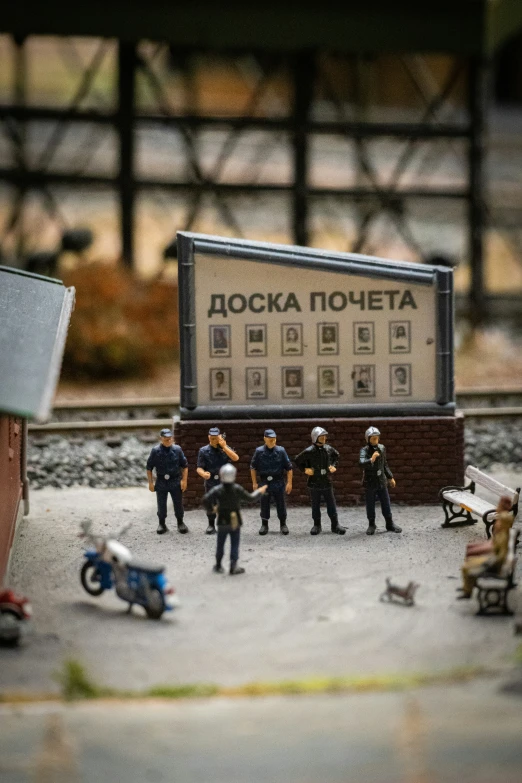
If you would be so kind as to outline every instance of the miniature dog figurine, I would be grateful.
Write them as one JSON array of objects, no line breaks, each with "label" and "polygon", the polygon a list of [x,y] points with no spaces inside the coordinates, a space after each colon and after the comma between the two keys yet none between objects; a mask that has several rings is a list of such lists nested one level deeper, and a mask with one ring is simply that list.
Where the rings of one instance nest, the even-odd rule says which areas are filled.
[{"label": "miniature dog figurine", "polygon": [[405,605],[410,606],[414,606],[414,598],[416,590],[419,588],[419,584],[412,581],[409,582],[407,586],[403,588],[392,584],[389,578],[386,578],[386,590],[380,595],[380,600],[390,602],[396,597],[402,599]]}]

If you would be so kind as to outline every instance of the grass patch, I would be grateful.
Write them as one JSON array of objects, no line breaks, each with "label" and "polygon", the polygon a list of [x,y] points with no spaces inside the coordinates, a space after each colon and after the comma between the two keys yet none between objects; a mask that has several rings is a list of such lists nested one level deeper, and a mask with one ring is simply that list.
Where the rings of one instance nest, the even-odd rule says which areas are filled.
[{"label": "grass patch", "polygon": [[208,684],[190,684],[188,685],[170,686],[166,685],[154,686],[141,695],[156,698],[174,699],[185,698],[203,698],[219,695],[219,686]]},{"label": "grass patch", "polygon": [[[477,666],[459,667],[444,671],[427,673],[412,673],[339,677],[317,677],[269,682],[252,682],[237,686],[221,686],[213,684],[158,685],[139,691],[130,691],[108,688],[96,684],[87,674],[82,664],[76,660],[70,659],[64,662],[63,670],[55,676],[61,687],[63,700],[70,701],[105,698],[128,699],[157,698],[170,700],[218,697],[238,698],[253,697],[264,697],[278,695],[301,695],[397,691],[429,686],[459,684],[481,677],[493,676],[495,671]],[[17,700],[14,693],[4,698],[0,697],[0,701],[8,701]]]},{"label": "grass patch", "polygon": [[295,695],[382,691],[394,691],[434,685],[463,683],[479,677],[491,676],[493,672],[483,667],[460,667],[446,671],[429,673],[412,673],[347,677],[320,677],[286,681],[250,683],[236,687],[221,687],[218,695],[225,696],[250,696]]},{"label": "grass patch", "polygon": [[55,678],[61,686],[62,692],[62,697],[67,701],[86,699],[95,699],[112,694],[109,690],[96,685],[87,675],[84,668],[81,663],[73,659],[69,659],[64,662],[62,671],[56,674]]}]

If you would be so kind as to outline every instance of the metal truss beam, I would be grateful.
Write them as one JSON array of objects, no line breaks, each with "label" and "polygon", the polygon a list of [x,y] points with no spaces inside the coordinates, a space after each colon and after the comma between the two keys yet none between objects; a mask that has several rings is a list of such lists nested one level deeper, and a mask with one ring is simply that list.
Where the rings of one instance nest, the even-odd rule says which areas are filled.
[{"label": "metal truss beam", "polygon": [[[50,186],[78,186],[116,189],[119,197],[122,258],[127,265],[133,264],[136,193],[143,191],[181,192],[188,203],[184,229],[194,227],[207,193],[213,198],[224,224],[240,237],[242,230],[227,199],[245,195],[268,194],[289,196],[294,242],[304,245],[309,243],[309,210],[312,199],[339,198],[360,204],[358,236],[354,248],[364,253],[372,224],[380,215],[386,214],[404,241],[418,255],[423,256],[406,218],[404,202],[409,199],[437,199],[462,200],[467,204],[472,283],[469,296],[470,311],[476,323],[485,313],[483,233],[486,219],[483,164],[488,64],[480,59],[468,58],[468,86],[467,117],[449,123],[443,111],[464,69],[464,60],[455,61],[443,84],[438,84],[426,64],[417,56],[405,55],[400,59],[422,107],[419,120],[414,122],[370,122],[365,111],[347,112],[346,107],[354,96],[339,93],[339,83],[346,94],[348,81],[333,81],[317,52],[309,50],[258,60],[257,74],[242,113],[234,116],[196,114],[197,106],[189,94],[186,114],[175,110],[156,64],[163,45],[147,46],[122,41],[118,43],[117,110],[82,108],[87,95],[96,91],[94,83],[108,48],[108,41],[99,41],[88,63],[84,63],[78,51],[68,53],[82,68],[82,74],[69,105],[60,108],[26,105],[23,42],[16,41],[15,56],[18,60],[12,106],[0,105],[0,129],[9,137],[16,165],[0,169],[0,179],[15,187],[15,195],[6,230],[21,224],[25,195],[32,188],[42,191],[45,207],[55,219],[59,212]],[[224,181],[226,164],[231,160],[242,134],[251,131],[267,133],[266,140],[256,152],[261,161],[282,135],[291,150],[293,165],[292,181],[286,184],[257,181],[246,172],[245,182]],[[135,176],[136,130],[147,126],[164,127],[181,136],[186,167],[182,182]],[[451,144],[467,163],[468,181],[466,186],[445,187],[403,186],[402,181],[421,143],[439,140]],[[309,185],[310,141],[313,135],[338,137],[354,144],[359,176],[354,187],[313,187]],[[269,84],[283,64],[294,91],[286,116],[256,116]],[[118,172],[114,177],[82,174],[105,131],[115,130],[119,141]],[[70,124],[98,126],[82,149],[75,164],[60,172],[53,162]],[[370,155],[369,141],[386,138],[405,143],[387,181],[383,182]],[[53,123],[49,139],[35,164],[28,166],[25,134],[29,123]],[[199,134],[206,130],[224,131],[223,137],[214,137],[219,146],[216,159],[210,169],[202,163]],[[140,74],[154,100],[153,108],[141,113],[136,106],[136,79]],[[333,119],[321,120],[311,116],[314,96],[325,95],[334,111]],[[464,142],[462,153],[456,142]],[[361,61],[355,60],[356,72]]]},{"label": "metal truss beam", "polygon": [[[354,138],[386,137],[428,139],[443,138],[469,139],[472,131],[470,125],[407,123],[357,122],[345,120],[341,121],[317,121],[307,120],[304,125],[307,132],[325,135],[343,133]],[[163,115],[137,113],[134,121],[153,125],[184,126],[194,129],[210,127],[231,128],[239,130],[293,131],[293,118],[282,118],[230,116],[180,115],[173,114]],[[73,123],[96,123],[118,125],[118,113],[108,113],[87,109],[81,110],[40,107],[0,106],[0,120],[11,118],[22,121],[52,121],[61,120]]]},{"label": "metal truss beam", "polygon": [[[307,187],[307,194],[312,197],[331,197],[340,196],[358,199],[378,199],[384,197],[391,203],[397,203],[404,198],[443,199],[465,199],[471,196],[468,188],[440,189],[418,188],[405,187],[398,190],[390,188],[381,188],[377,194],[374,189],[362,187],[348,188]],[[88,175],[59,172],[32,172],[6,168],[0,170],[0,179],[16,185],[39,187],[46,183],[53,185],[82,185],[90,187],[114,188],[115,178],[93,175]],[[222,183],[204,180],[196,184],[198,188],[205,192],[214,192],[234,195],[262,193],[293,193],[294,184],[266,183]],[[174,191],[194,191],[196,183],[154,179],[134,179],[134,186],[138,189],[162,189]]]}]

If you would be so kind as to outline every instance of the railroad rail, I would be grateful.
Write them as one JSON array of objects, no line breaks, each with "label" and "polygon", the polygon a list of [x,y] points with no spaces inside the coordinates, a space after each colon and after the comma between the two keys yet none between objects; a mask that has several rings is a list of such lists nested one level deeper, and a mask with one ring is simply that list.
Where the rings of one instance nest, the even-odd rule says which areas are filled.
[{"label": "railroad rail", "polygon": [[[102,433],[149,432],[172,424],[173,417],[179,415],[179,397],[162,398],[151,398],[116,400],[65,401],[55,405],[52,421],[45,424],[29,424],[29,432],[35,435],[84,433]],[[466,417],[488,419],[522,417],[522,387],[499,389],[482,388],[474,389],[460,389],[457,393],[457,404]]]}]

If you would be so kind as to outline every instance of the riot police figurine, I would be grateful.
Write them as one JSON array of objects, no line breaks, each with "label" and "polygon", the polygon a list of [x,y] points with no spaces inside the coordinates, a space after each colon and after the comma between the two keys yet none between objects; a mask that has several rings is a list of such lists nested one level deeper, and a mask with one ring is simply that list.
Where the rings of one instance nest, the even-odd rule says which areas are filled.
[{"label": "riot police figurine", "polygon": [[[225,434],[220,432],[219,428],[214,426],[209,429],[208,436],[209,444],[200,448],[197,460],[197,474],[204,479],[204,485],[205,493],[207,493],[214,487],[220,484],[219,471],[222,466],[231,462],[236,462],[239,458],[235,451],[227,445],[225,438]],[[215,526],[216,514],[212,511],[207,514],[208,520],[207,534],[215,534],[216,530]]]},{"label": "riot police figurine", "polygon": [[[166,428],[160,431],[160,443],[151,450],[146,466],[149,490],[156,493],[157,505],[157,511],[159,522],[157,533],[162,534],[168,531],[166,524],[168,494],[172,498],[179,533],[187,533],[188,529],[183,520],[184,512],[182,494],[186,489],[187,484],[188,464],[181,448],[177,445],[173,445],[173,434],[170,429]],[[153,475],[154,468],[156,472],[155,482]]]},{"label": "riot police figurine", "polygon": [[292,490],[292,482],[293,474],[292,465],[286,451],[283,447],[276,445],[276,433],[272,428],[264,431],[264,445],[256,448],[251,461],[250,467],[253,489],[257,490],[259,486],[267,486],[267,492],[261,499],[261,527],[259,531],[259,535],[266,535],[268,531],[271,500],[275,502],[281,534],[288,535],[289,531],[286,522],[287,516],[285,494],[290,494]]},{"label": "riot police figurine", "polygon": [[365,432],[366,445],[360,451],[359,463],[363,468],[363,485],[365,489],[366,510],[368,521],[367,535],[374,535],[376,530],[375,519],[375,511],[376,499],[379,499],[382,513],[385,519],[387,531],[399,533],[403,530],[393,523],[388,487],[394,488],[396,484],[387,462],[385,446],[379,443],[380,431],[375,427],[369,427]]},{"label": "riot police figurine", "polygon": [[313,520],[314,524],[310,532],[312,536],[321,533],[321,499],[326,502],[327,513],[331,522],[331,531],[341,535],[345,533],[346,529],[339,525],[336,504],[332,484],[331,475],[336,471],[339,458],[339,453],[330,445],[326,443],[328,433],[323,427],[315,427],[311,432],[312,445],[307,448],[296,457],[295,463],[308,477],[308,487],[310,492]]},{"label": "riot police figurine", "polygon": [[222,561],[226,539],[230,535],[230,575],[236,575],[244,573],[244,568],[238,567],[240,532],[242,521],[240,511],[241,502],[254,502],[266,492],[266,486],[260,488],[252,493],[247,492],[243,487],[235,483],[237,472],[235,467],[230,464],[224,464],[219,471],[220,484],[214,487],[204,496],[203,501],[208,513],[217,511],[217,536],[216,563],[213,569],[214,573],[223,573]]}]

